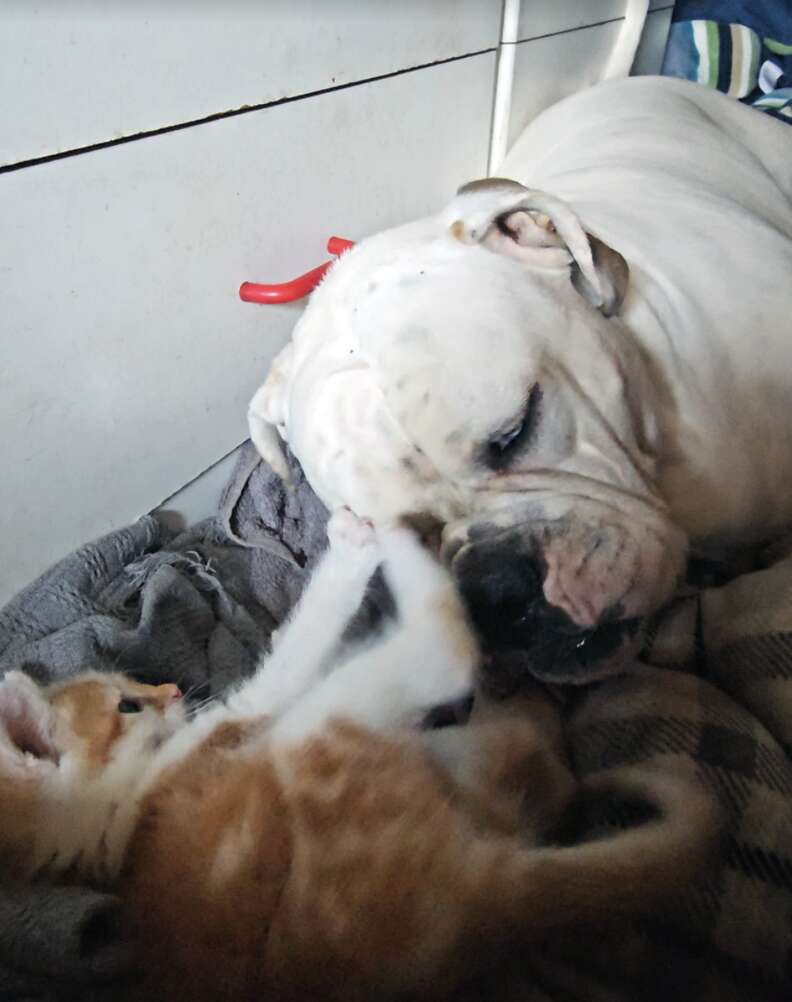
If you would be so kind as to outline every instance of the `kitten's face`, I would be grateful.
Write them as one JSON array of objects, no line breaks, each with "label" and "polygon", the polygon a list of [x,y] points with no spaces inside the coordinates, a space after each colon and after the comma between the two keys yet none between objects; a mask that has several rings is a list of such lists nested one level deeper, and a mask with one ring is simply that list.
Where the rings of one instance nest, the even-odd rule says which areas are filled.
[{"label": "kitten's face", "polygon": [[87,673],[61,683],[41,687],[22,672],[9,672],[0,683],[0,738],[23,756],[64,764],[67,760],[71,768],[85,775],[93,773],[128,753],[137,757],[154,750],[184,722],[185,714],[179,689],[174,685],[149,686],[138,683],[119,674]]}]

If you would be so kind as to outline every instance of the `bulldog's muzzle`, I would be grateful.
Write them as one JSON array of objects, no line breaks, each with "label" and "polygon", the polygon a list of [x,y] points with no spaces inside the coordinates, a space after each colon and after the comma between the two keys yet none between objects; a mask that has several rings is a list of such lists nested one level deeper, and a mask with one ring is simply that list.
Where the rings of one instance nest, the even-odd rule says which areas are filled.
[{"label": "bulldog's muzzle", "polygon": [[474,624],[491,659],[492,670],[501,675],[523,676],[527,673],[549,682],[587,682],[613,673],[615,666],[623,663],[637,644],[640,618],[622,619],[619,605],[607,610],[595,627],[581,627],[562,610],[549,604],[542,591],[547,567],[540,553],[533,551],[516,535],[504,541],[480,544],[465,550],[454,564],[454,570]]},{"label": "bulldog's muzzle", "polygon": [[544,681],[583,683],[626,671],[640,650],[643,620],[671,596],[685,567],[686,551],[683,533],[652,504],[631,500],[630,517],[604,502],[587,501],[580,516],[573,504],[564,515],[548,518],[539,508],[518,510],[510,519],[507,506],[471,522],[458,522],[444,527],[442,556],[454,573],[489,661],[490,676],[505,683],[532,675]]}]

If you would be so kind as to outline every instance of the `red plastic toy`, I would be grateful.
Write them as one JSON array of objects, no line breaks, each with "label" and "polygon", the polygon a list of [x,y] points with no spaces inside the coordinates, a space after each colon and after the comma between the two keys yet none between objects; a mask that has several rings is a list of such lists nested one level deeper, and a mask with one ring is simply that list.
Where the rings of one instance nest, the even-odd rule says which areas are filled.
[{"label": "red plastic toy", "polygon": [[[264,304],[291,302],[307,296],[318,284],[328,269],[334,262],[329,261],[288,282],[277,284],[264,284],[245,282],[240,286],[239,295],[242,301]],[[343,238],[331,236],[326,244],[328,252],[337,256],[354,246],[354,242]]]}]

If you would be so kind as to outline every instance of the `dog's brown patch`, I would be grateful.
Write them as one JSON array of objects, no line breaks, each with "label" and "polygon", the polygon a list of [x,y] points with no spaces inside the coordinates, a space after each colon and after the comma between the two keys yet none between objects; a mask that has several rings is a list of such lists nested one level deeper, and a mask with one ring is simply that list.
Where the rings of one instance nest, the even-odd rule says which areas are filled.
[{"label": "dog's brown patch", "polygon": [[486,178],[474,180],[463,185],[458,189],[457,194],[460,195],[495,189],[510,188],[521,191],[526,191],[525,187],[521,184],[511,179],[496,177],[490,177]]},{"label": "dog's brown patch", "polygon": [[457,220],[451,224],[449,232],[456,240],[465,241],[466,235],[465,226],[463,220]]}]

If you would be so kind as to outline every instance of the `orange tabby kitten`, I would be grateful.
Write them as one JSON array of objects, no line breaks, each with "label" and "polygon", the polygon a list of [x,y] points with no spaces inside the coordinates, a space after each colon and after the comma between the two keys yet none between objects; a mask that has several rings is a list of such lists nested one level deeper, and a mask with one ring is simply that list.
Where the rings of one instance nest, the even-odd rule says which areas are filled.
[{"label": "orange tabby kitten", "polygon": [[[576,788],[558,753],[559,737],[524,718],[480,722],[421,735],[413,727],[432,706],[459,698],[469,689],[478,652],[449,575],[405,528],[374,533],[345,512],[331,520],[331,546],[269,658],[250,680],[224,702],[187,721],[176,686],[143,687],[121,676],[89,674],[44,688],[17,672],[0,682],[0,789],[6,815],[0,845],[2,863],[30,877],[74,876],[119,890],[130,934],[139,942],[146,967],[131,994],[138,999],[183,1000],[438,998],[489,958],[492,946],[512,941],[530,944],[553,930],[643,910],[688,881],[709,853],[716,827],[710,800],[689,784],[627,771],[586,785],[632,792],[654,803],[657,819],[611,838],[569,847],[537,847],[540,836],[556,822]],[[337,665],[340,636],[380,558],[397,604],[400,622],[388,635]]]}]

